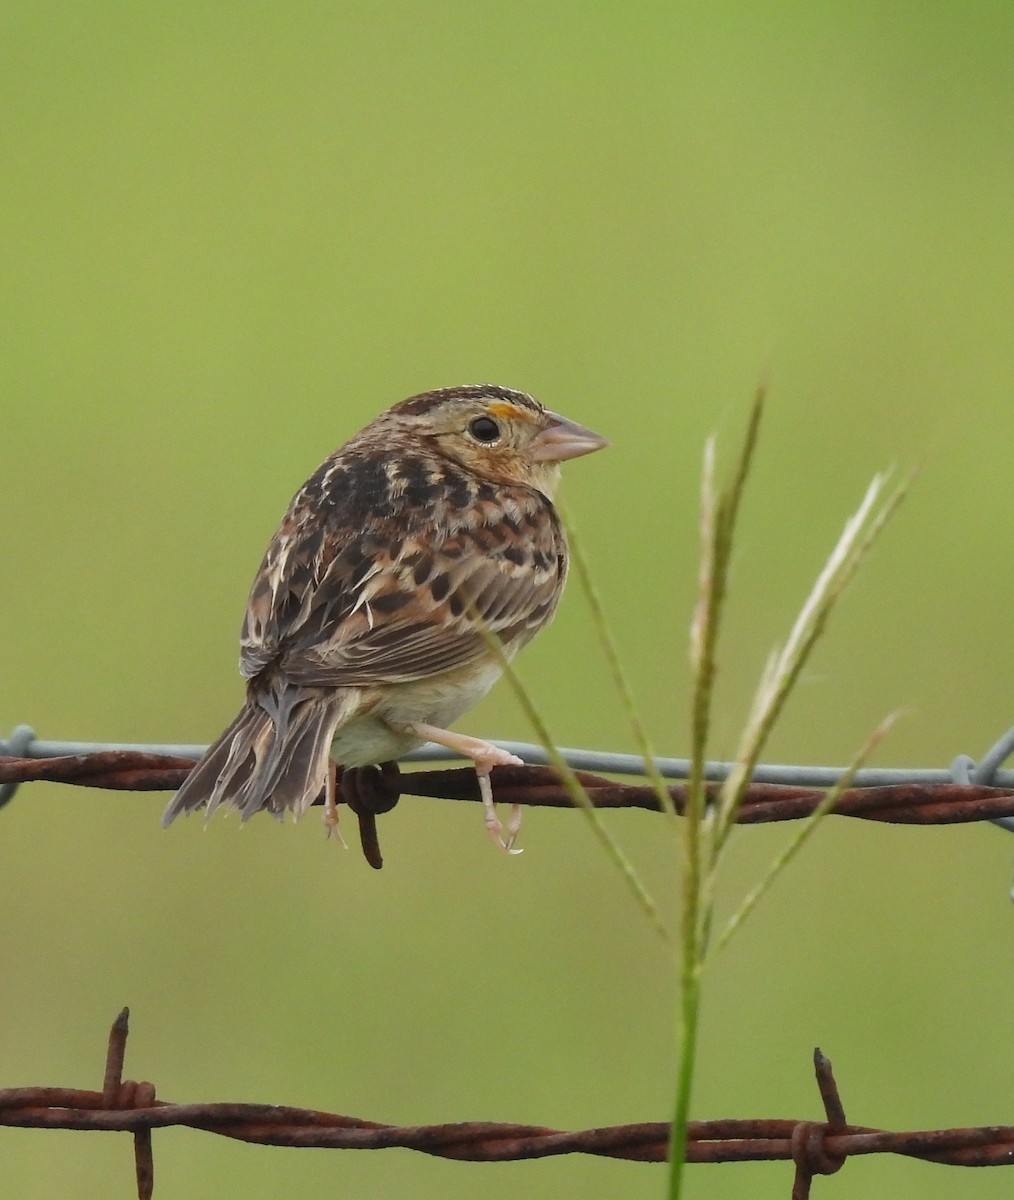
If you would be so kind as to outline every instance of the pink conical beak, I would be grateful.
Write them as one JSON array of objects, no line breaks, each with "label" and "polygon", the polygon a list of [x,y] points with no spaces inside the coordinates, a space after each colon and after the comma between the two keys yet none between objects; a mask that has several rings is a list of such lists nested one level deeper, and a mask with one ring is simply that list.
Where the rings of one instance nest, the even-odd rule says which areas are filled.
[{"label": "pink conical beak", "polygon": [[545,461],[558,462],[591,453],[607,446],[608,441],[590,430],[553,412],[546,412],[550,425],[533,439],[528,448],[529,457],[534,461]]}]

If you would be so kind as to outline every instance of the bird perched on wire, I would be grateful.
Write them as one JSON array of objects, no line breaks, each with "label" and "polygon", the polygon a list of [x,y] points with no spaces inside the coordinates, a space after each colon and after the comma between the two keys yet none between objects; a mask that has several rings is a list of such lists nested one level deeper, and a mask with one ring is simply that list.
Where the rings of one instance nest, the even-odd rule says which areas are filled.
[{"label": "bird perched on wire", "polygon": [[608,444],[595,433],[548,410],[526,393],[484,384],[442,389],[414,396],[388,409],[327,458],[295,496],[261,563],[251,589],[241,636],[240,671],[247,681],[247,699],[240,713],[200,760],[164,812],[164,826],[182,812],[228,804],[245,819],[259,811],[300,816],[324,790],[328,824],[336,825],[334,763],[351,768],[394,760],[429,740],[451,749],[475,764],[488,828],[500,847],[511,850],[520,824],[516,808],[505,840],[495,811],[490,780],[492,766],[521,763],[519,758],[486,742],[446,729],[487,692],[503,670],[491,634],[508,660],[551,620],[565,584],[568,562],[564,531],[551,501],[563,461],[598,450]]}]

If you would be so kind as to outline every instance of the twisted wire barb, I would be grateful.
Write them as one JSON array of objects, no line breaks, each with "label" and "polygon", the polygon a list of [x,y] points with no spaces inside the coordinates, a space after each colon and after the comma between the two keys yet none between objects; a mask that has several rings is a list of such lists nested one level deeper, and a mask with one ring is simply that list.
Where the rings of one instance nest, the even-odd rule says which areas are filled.
[{"label": "twisted wire barb", "polygon": [[[51,1087],[0,1088],[0,1126],[132,1132],[139,1200],[151,1200],[154,1184],[152,1130],[179,1125],[247,1142],[280,1146],[343,1149],[407,1148],[442,1158],[484,1162],[529,1159],[577,1153],[636,1161],[663,1162],[668,1154],[669,1122],[648,1122],[574,1131],[513,1123],[470,1121],[432,1125],[396,1126],[335,1113],[288,1106],[240,1103],[171,1103],[157,1099],[153,1084],[122,1079],[128,1027],[128,1009],[117,1016],[110,1032],[102,1091]],[[824,1122],[786,1119],[727,1119],[689,1123],[687,1160],[693,1162],[794,1161],[793,1200],[807,1200],[813,1176],[839,1171],[848,1156],[888,1152],[953,1166],[993,1166],[1014,1164],[1014,1125],[899,1132],[847,1124],[829,1060],[817,1049],[813,1062],[826,1118]]]}]

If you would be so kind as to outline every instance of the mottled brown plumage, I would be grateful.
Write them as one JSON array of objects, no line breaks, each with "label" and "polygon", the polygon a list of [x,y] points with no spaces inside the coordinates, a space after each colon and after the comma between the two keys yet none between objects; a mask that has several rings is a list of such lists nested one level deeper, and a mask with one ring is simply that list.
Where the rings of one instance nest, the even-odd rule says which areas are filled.
[{"label": "mottled brown plumage", "polygon": [[260,810],[300,815],[326,785],[330,757],[349,768],[395,758],[430,738],[474,759],[487,805],[487,825],[499,834],[489,789],[489,768],[514,757],[445,729],[495,683],[501,668],[482,631],[493,632],[510,658],[552,618],[567,575],[566,539],[551,500],[562,460],[599,449],[604,440],[548,411],[526,394],[486,384],[428,392],[393,406],[331,455],[297,493],[268,549],[252,586],[241,638],[241,672],[248,681],[247,704],[194,770],[165,812],[166,825],[180,812],[227,803],[247,817]]}]

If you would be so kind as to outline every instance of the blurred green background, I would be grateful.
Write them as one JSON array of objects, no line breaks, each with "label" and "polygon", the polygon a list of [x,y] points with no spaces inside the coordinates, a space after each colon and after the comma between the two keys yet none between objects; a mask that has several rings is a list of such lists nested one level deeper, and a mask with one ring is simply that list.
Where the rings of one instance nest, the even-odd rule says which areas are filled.
[{"label": "blurred green background", "polygon": [[[884,764],[945,766],[959,751],[979,755],[1011,721],[1011,673],[1014,201],[1014,15],[1008,3],[494,4],[59,4],[9,0],[0,13],[0,394],[2,398],[3,732],[29,721],[43,738],[208,742],[240,704],[236,636],[250,578],[291,494],[325,454],[389,403],[432,386],[487,380],[523,388],[612,439],[610,451],[570,466],[565,490],[652,736],[661,752],[686,752],[686,633],[694,589],[697,482],[702,441],[716,429],[729,452],[759,379],[772,397],[744,519],[723,658],[714,754],[730,754],[758,671],[875,469],[924,463],[915,490],[844,602],[766,757],[839,764],[889,710],[907,712],[877,756]],[[318,821],[157,825],[165,798],[33,786],[2,814],[1,1084],[100,1086],[106,1028],[123,1003],[133,1010],[127,1070],[172,1100],[248,1100],[313,1106],[400,1124],[491,1118],[573,1127],[668,1118],[673,1074],[673,979],[665,954],[575,813],[530,813],[518,861],[494,856],[471,807],[407,800],[380,826],[387,864],[379,874],[324,841]],[[809,1054],[818,1042],[834,1061],[850,1120],[899,1128],[1011,1122],[1011,1050],[1003,1047],[1014,972],[1009,884],[1014,841],[992,826],[905,830],[830,821],[709,975],[695,1115],[817,1117]],[[175,1129],[155,1134],[157,1197],[658,1197],[663,1168],[576,1158],[485,1167],[411,1155],[286,1152]],[[561,744],[633,748],[575,586],[554,625],[521,659],[522,674]],[[130,1139],[0,1129],[0,1190],[16,1199],[131,1194]],[[815,1185],[820,1196],[1008,1197],[1012,1178],[875,1156]],[[679,885],[660,819],[630,812],[608,821],[671,918]],[[785,1197],[792,1169],[783,1164],[691,1168],[692,1197]],[[789,835],[771,827],[740,834],[723,889],[726,910]],[[461,724],[480,736],[531,737],[504,685]]]}]

